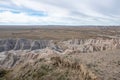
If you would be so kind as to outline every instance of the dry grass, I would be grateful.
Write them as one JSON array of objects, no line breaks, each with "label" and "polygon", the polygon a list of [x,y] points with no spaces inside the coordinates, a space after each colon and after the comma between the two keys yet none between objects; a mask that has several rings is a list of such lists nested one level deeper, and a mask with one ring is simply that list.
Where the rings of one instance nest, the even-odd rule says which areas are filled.
[{"label": "dry grass", "polygon": [[11,72],[10,72],[6,75],[6,79],[9,80],[9,79],[14,80],[98,80],[98,79],[91,71],[87,71],[89,70],[84,66],[85,65],[79,64],[80,63],[73,60],[71,63],[71,59],[62,57],[63,56],[56,56],[54,57],[50,57],[50,59],[48,60],[44,58],[44,60],[40,61],[42,60],[38,60],[37,62],[29,64],[30,63],[28,63],[24,65],[22,64],[23,65],[19,65],[18,64],[19,68],[18,67],[14,68],[15,69]]},{"label": "dry grass", "polygon": [[[78,38],[76,39],[84,38],[82,39],[92,38],[96,38],[101,37],[98,35],[106,35],[115,36],[116,34],[119,35],[120,33],[119,31],[120,29],[116,28],[106,28],[108,29],[99,28],[89,27],[91,28],[87,27],[89,28],[40,28],[34,29],[36,28],[31,29],[25,28],[27,29],[0,29],[0,38],[22,38],[37,39],[47,39],[62,40],[71,39]],[[105,36],[100,36],[106,38],[108,37]]]}]

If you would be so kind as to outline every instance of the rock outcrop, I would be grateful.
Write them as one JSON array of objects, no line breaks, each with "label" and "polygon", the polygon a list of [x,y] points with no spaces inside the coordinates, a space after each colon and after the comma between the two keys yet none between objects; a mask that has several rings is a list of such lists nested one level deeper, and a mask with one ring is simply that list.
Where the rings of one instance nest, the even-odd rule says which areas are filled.
[{"label": "rock outcrop", "polygon": [[[51,70],[50,68],[53,67],[53,69],[56,72],[60,71],[61,74],[62,73],[61,70],[65,71],[67,68],[68,70],[66,71],[72,70],[72,71],[68,72],[73,75],[74,75],[73,73],[74,71],[75,75],[71,80],[78,80],[78,78],[81,80],[113,80],[114,78],[119,79],[119,72],[120,58],[119,54],[120,44],[120,39],[105,39],[107,40],[101,39],[77,39],[73,40],[61,41],[56,42],[52,40],[40,40],[20,39],[1,39],[0,42],[0,67],[3,68],[12,70],[11,76],[9,76],[16,79],[14,80],[21,78],[21,80],[23,80],[27,78],[30,79],[29,77],[31,77],[31,80],[32,80],[34,73],[33,75],[34,72],[36,76],[36,72],[40,70],[43,63],[47,64],[47,66],[46,67]],[[46,76],[44,77],[46,78],[45,80],[49,79],[49,74]],[[46,70],[45,65],[43,68]],[[50,72],[51,75],[51,71],[47,71],[45,72]],[[37,75],[40,75],[40,73],[38,72]],[[75,79],[74,79],[76,75],[77,78]],[[89,53],[87,54],[82,54],[84,53]],[[75,54],[75,53],[79,53],[80,54]],[[52,79],[50,80],[54,80],[56,79]],[[8,79],[5,80],[9,80],[9,77]],[[58,70],[58,71],[55,70],[59,69]],[[69,73],[67,72],[66,72],[67,74]],[[96,53],[91,53],[94,52]],[[55,75],[54,71],[53,72]],[[40,79],[43,80],[45,79]]]},{"label": "rock outcrop", "polygon": [[1,39],[0,42],[0,52],[4,51],[8,51],[13,49],[15,45],[16,41],[15,39]]},{"label": "rock outcrop", "polygon": [[33,41],[31,45],[31,50],[42,49],[46,48],[47,46],[48,48],[48,44],[49,44],[47,40],[40,40],[42,41],[35,40],[37,41]]},{"label": "rock outcrop", "polygon": [[49,43],[49,41],[45,40],[36,40],[22,39],[1,39],[0,42],[0,52],[14,50],[31,50],[42,49],[48,47]]},{"label": "rock outcrop", "polygon": [[6,54],[6,56],[2,61],[1,59],[0,63],[2,66],[3,67],[10,68],[14,67],[17,62],[20,58],[19,55],[15,55],[14,53],[10,53]]},{"label": "rock outcrop", "polygon": [[[79,39],[65,41],[61,41],[56,44],[55,45],[54,41],[50,40],[51,41],[45,40],[37,40],[21,39],[4,39],[0,40],[0,52],[3,52],[1,53],[0,53],[1,57],[0,58],[0,65],[5,66],[3,67],[8,67],[10,68],[14,66],[18,63],[22,61],[21,60],[31,59],[34,57],[32,56],[35,52],[37,54],[44,53],[46,53],[42,55],[45,55],[51,53],[60,53],[65,54],[69,53],[67,54],[76,53],[90,53],[94,52],[107,50],[120,49],[120,40],[118,39],[111,39],[107,40],[99,39],[90,39],[84,40],[86,39],[82,40],[84,39],[78,40]],[[25,56],[27,53],[27,57],[25,58],[24,54]],[[28,52],[26,51],[27,49],[28,51]],[[66,47],[65,49],[63,48]],[[60,45],[61,44],[63,45]],[[24,52],[25,51],[27,52]]]},{"label": "rock outcrop", "polygon": [[65,44],[63,45],[69,48],[67,49],[75,50],[79,50],[79,52],[83,53],[87,53],[92,52],[101,51],[115,49],[120,49],[120,39],[110,39],[106,40],[100,39],[90,39],[84,40],[80,39],[82,40],[74,39],[76,40],[70,40],[62,42]]},{"label": "rock outcrop", "polygon": [[32,41],[30,40],[22,39],[18,39],[16,42],[15,47],[14,45],[14,50],[19,50],[22,49],[20,50],[30,49]]},{"label": "rock outcrop", "polygon": [[[32,50],[43,49],[47,47],[52,48],[50,49],[55,50],[62,53],[64,49],[65,51],[66,49],[78,51],[81,53],[87,53],[101,51],[115,49],[120,49],[120,39],[109,39],[105,40],[101,39],[77,39],[65,41],[61,41],[57,43],[59,44],[55,44],[54,41],[50,40],[37,40],[21,39],[1,39],[0,42],[0,52],[14,50]],[[66,47],[67,48],[62,48],[62,46]],[[61,44],[63,45],[58,45]]]}]

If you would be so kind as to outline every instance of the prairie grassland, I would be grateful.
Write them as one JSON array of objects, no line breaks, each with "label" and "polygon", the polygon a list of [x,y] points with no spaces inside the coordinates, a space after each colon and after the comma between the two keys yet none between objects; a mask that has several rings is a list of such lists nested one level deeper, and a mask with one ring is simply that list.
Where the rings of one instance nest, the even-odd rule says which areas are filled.
[{"label": "prairie grassland", "polygon": [[119,36],[120,34],[120,29],[119,27],[115,28],[114,27],[110,28],[102,28],[90,27],[80,28],[82,27],[78,28],[79,27],[75,28],[27,28],[21,29],[23,28],[19,29],[15,28],[11,29],[12,28],[8,29],[2,29],[1,27],[0,32],[0,38],[21,38],[36,39],[45,39],[60,40],[75,39],[79,39],[83,38],[81,39],[96,38],[113,38],[110,36]]}]

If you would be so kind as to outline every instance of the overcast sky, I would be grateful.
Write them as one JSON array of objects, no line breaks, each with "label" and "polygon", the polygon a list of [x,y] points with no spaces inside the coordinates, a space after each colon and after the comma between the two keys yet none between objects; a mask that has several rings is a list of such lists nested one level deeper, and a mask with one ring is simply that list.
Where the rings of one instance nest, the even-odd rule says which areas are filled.
[{"label": "overcast sky", "polygon": [[1,25],[5,24],[13,24],[11,25],[20,24],[27,24],[36,25],[34,24],[41,25],[78,25],[120,25],[120,0],[0,0],[0,23]]}]

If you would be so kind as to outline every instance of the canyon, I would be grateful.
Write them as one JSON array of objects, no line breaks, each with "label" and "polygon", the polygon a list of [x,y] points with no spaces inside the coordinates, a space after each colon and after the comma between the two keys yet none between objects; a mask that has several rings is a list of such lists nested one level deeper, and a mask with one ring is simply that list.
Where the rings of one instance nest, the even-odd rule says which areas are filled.
[{"label": "canyon", "polygon": [[23,29],[5,30],[1,30],[0,33],[0,80],[118,80],[120,79],[119,74],[120,76],[120,47],[119,28],[102,29],[100,28],[83,28],[73,29],[75,28],[68,29],[64,28],[66,29]]}]

